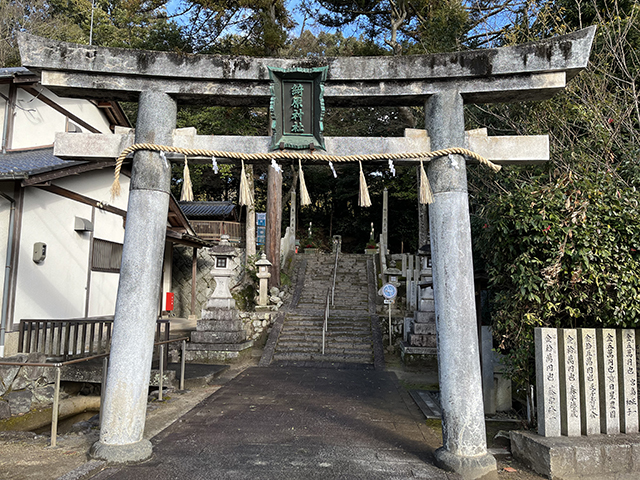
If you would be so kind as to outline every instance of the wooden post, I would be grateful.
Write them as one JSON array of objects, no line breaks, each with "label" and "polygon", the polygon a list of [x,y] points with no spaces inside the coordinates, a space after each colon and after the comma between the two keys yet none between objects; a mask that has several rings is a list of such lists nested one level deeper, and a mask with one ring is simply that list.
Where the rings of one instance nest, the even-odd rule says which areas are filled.
[{"label": "wooden post", "polygon": [[195,319],[196,315],[196,292],[197,270],[197,248],[193,246],[192,259],[192,268],[191,291],[191,307],[190,311],[191,313],[190,317]]},{"label": "wooden post", "polygon": [[282,175],[281,171],[277,171],[272,167],[268,167],[268,174],[266,226],[265,251],[267,258],[272,264],[271,271],[271,276],[269,282],[269,287],[280,286],[280,246],[281,232],[282,210]]},{"label": "wooden post", "polygon": [[[419,228],[418,237],[418,249],[429,243],[429,226],[428,209],[428,205],[424,204],[421,204],[419,198],[417,199],[418,205],[418,224]],[[417,180],[418,192],[419,190],[421,181],[420,172],[420,168],[418,165],[416,168]]]}]

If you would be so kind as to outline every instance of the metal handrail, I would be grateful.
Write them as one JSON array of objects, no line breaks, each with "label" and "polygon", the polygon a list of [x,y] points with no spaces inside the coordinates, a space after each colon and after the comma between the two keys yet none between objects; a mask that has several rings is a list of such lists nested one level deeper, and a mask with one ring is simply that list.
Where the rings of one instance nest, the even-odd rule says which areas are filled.
[{"label": "metal handrail", "polygon": [[[56,368],[56,374],[54,394],[51,422],[51,438],[50,443],[51,447],[55,447],[57,442],[57,437],[59,406],[59,401],[61,377],[61,368],[65,366],[80,363],[99,358],[104,358],[103,365],[103,381],[101,391],[101,400],[100,404],[101,412],[100,419],[102,419],[102,409],[104,402],[104,394],[106,383],[109,352],[101,354],[60,362],[53,362],[49,363],[43,362],[24,363],[0,361],[0,365],[11,366],[17,366],[52,367]],[[159,400],[162,400],[164,352],[164,345],[182,340],[182,347],[180,381],[180,390],[184,390],[184,376],[185,364],[186,342],[190,337],[180,337],[178,338],[162,341],[154,342],[154,346],[160,346],[159,365],[160,372],[159,383]]]},{"label": "metal handrail", "polygon": [[336,243],[335,250],[336,250],[335,255],[333,274],[333,277],[331,291],[331,306],[334,306],[334,297],[336,280],[338,263],[338,257],[340,250],[339,246]]},{"label": "metal handrail", "polygon": [[326,302],[325,303],[324,318],[322,332],[322,355],[326,354],[325,353],[325,338],[328,327],[329,309],[329,303],[331,295],[331,288],[327,292]]},{"label": "metal handrail", "polygon": [[327,296],[325,305],[324,318],[322,333],[322,355],[326,354],[325,353],[325,348],[326,334],[328,327],[328,321],[330,309],[330,305],[334,307],[334,303],[335,287],[337,274],[338,262],[338,258],[340,250],[339,246],[334,239],[335,247],[335,255],[333,272],[332,283],[330,287],[327,292]]}]

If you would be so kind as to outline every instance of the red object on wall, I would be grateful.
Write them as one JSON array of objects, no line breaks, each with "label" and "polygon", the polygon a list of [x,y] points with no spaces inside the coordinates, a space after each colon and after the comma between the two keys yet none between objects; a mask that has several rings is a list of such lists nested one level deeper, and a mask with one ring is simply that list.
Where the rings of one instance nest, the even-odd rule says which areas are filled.
[{"label": "red object on wall", "polygon": [[166,292],[165,309],[167,311],[172,311],[174,308],[174,293],[170,292]]}]

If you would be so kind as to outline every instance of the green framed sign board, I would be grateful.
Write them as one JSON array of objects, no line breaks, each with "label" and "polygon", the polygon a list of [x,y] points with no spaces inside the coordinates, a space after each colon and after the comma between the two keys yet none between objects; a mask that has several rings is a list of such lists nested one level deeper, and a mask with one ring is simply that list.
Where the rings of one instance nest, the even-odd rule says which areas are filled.
[{"label": "green framed sign board", "polygon": [[271,95],[270,110],[273,135],[272,139],[271,150],[280,148],[301,149],[320,149],[325,150],[323,135],[324,101],[324,83],[326,79],[328,67],[283,69],[269,66],[269,73],[271,81]]}]

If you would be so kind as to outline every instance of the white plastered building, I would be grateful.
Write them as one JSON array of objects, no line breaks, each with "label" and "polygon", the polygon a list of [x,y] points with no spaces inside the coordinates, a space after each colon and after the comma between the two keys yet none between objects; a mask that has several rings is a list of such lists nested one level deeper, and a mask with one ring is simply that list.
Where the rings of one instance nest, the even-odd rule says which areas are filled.
[{"label": "white plastered building", "polygon": [[[119,266],[126,219],[129,179],[126,174],[121,177],[122,194],[113,200],[109,191],[113,178],[113,162],[64,161],[54,156],[53,148],[56,132],[91,132],[97,135],[111,135],[116,127],[131,127],[117,102],[103,102],[58,97],[40,85],[37,77],[24,67],[0,69],[0,117],[3,121],[0,161],[0,260],[4,267],[0,271],[0,329],[0,357],[9,356],[17,352],[20,319],[74,319],[113,316],[119,279]],[[185,244],[195,248],[203,246],[172,197],[168,224],[168,242]],[[162,295],[171,290],[171,247],[165,256],[165,277]],[[159,303],[159,314],[164,309]]]}]

